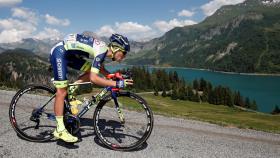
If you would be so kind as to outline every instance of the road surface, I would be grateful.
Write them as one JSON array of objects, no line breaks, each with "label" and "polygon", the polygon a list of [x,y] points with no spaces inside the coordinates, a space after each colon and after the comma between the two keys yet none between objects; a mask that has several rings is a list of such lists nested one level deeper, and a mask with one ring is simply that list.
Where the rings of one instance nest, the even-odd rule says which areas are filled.
[{"label": "road surface", "polygon": [[[170,118],[157,115],[154,115],[154,129],[150,137],[147,142],[143,147],[136,151],[126,152],[113,151],[102,146],[97,140],[92,127],[87,124],[82,124],[81,142],[72,145],[66,144],[60,141],[53,140],[45,143],[36,143],[23,140],[19,138],[11,127],[8,116],[9,104],[10,101],[15,92],[5,91],[0,91],[0,158],[5,157],[24,157],[22,158],[55,157],[97,157],[104,158],[108,157],[112,158],[116,157],[125,158],[139,158],[143,157],[148,158],[169,158],[173,157],[178,158],[237,158],[248,157],[257,158],[280,158],[280,135],[251,130],[225,127],[197,121],[174,118]],[[87,120],[91,119],[94,109],[85,116]]]}]

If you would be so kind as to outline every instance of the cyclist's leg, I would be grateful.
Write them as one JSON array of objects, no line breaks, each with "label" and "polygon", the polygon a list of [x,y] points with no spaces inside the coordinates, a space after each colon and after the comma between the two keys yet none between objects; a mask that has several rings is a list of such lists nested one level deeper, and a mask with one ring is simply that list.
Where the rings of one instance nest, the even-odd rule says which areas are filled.
[{"label": "cyclist's leg", "polygon": [[[66,57],[67,61],[67,66],[68,66],[74,69],[79,70],[84,72],[78,79],[78,80],[73,83],[89,82],[89,74],[91,66],[91,62],[90,62],[83,58],[83,57],[87,55],[82,53],[84,52],[78,51],[68,51]],[[71,106],[71,110],[72,114],[77,115],[78,113],[78,106],[82,104],[82,102],[78,99],[76,98],[75,91],[77,90],[79,86],[77,85],[73,86],[70,86],[68,89],[68,94],[69,102]]]},{"label": "cyclist's leg", "polygon": [[[91,62],[87,60],[82,57],[81,57],[80,53],[82,53],[79,51],[70,51],[68,52],[66,57],[70,62],[67,63],[68,66],[74,69],[79,70],[85,72],[77,78],[79,79],[74,82],[75,83],[88,82],[90,81],[89,77],[91,65]],[[73,92],[79,87],[77,86],[73,86],[69,88],[70,95],[71,94],[75,93]]]},{"label": "cyclist's leg", "polygon": [[66,76],[67,70],[67,61],[65,57],[65,51],[64,47],[61,42],[61,44],[56,45],[56,47],[52,50],[50,58],[51,63],[53,68],[54,76],[54,84],[57,90],[56,96],[55,99],[54,111],[56,116],[57,126],[56,130],[53,132],[54,136],[63,140],[67,142],[76,142],[79,138],[75,137],[68,133],[64,125],[63,118],[64,104],[64,100],[67,95],[67,89],[68,81]]},{"label": "cyclist's leg", "polygon": [[83,72],[85,72],[81,75],[80,75],[77,81],[74,82],[77,83],[86,82],[90,81],[89,77],[91,66],[92,63],[89,61],[80,56],[80,52],[75,51],[71,51],[67,53],[67,59],[72,62],[68,62],[67,64],[68,66],[74,69],[79,70]]},{"label": "cyclist's leg", "polygon": [[54,77],[54,82],[53,82],[56,89],[57,89],[55,101],[55,113],[57,116],[61,116],[63,115],[64,107],[64,100],[67,94],[67,92],[66,90],[68,85],[68,81],[66,76],[67,72],[67,61],[65,57],[65,50],[62,43],[59,43],[53,48],[50,56],[50,61],[52,65],[53,69]]}]

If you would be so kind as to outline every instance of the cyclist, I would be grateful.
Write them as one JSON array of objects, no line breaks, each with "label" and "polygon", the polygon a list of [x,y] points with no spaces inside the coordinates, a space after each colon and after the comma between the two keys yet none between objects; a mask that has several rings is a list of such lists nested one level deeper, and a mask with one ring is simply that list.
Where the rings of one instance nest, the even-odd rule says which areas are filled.
[{"label": "cyclist", "polygon": [[[53,134],[56,138],[64,140],[66,142],[77,142],[78,138],[70,134],[66,129],[63,122],[64,100],[67,95],[70,102],[70,105],[74,107],[81,103],[72,95],[74,91],[77,87],[67,89],[68,82],[67,77],[67,66],[84,72],[78,79],[76,82],[86,82],[90,81],[98,85],[103,86],[111,86],[119,88],[123,88],[127,86],[133,84],[133,80],[122,80],[116,81],[108,80],[99,76],[99,72],[104,75],[108,75],[109,73],[104,67],[103,63],[106,57],[110,58],[114,61],[120,62],[124,59],[126,54],[130,51],[130,46],[129,42],[127,38],[119,34],[114,34],[109,38],[110,42],[107,46],[104,42],[94,38],[80,34],[68,34],[62,42],[60,42],[53,47],[51,51],[50,57],[50,61],[52,65],[54,73],[54,84],[57,90],[55,99],[54,108],[54,112],[56,116],[57,127]],[[90,56],[95,57],[91,62],[86,59]],[[76,111],[71,108],[72,113]]]}]

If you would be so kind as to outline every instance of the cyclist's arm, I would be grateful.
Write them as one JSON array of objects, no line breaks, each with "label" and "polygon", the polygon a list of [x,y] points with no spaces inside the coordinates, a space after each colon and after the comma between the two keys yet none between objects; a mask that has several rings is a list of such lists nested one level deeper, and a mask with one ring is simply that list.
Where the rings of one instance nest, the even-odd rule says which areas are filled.
[{"label": "cyclist's arm", "polygon": [[104,75],[103,73],[107,73],[103,70],[105,69],[102,69],[102,65],[100,68],[100,63],[95,60],[92,65],[91,71],[90,74],[90,81],[100,86],[114,86],[115,88],[116,84],[116,81],[106,80],[108,79],[103,78],[98,75],[99,73],[99,72],[103,74]]},{"label": "cyclist's arm", "polygon": [[97,74],[93,72],[90,73],[90,78],[91,82],[92,82],[100,86],[111,86],[115,87],[116,85],[116,81],[109,80],[102,78]]},{"label": "cyclist's arm", "polygon": [[102,53],[96,54],[95,58],[93,60],[90,74],[90,78],[91,82],[92,82],[98,85],[103,86],[111,86],[115,87],[116,85],[116,81],[114,81],[108,80],[103,78],[98,75],[100,73],[104,75],[105,75],[109,72],[104,68],[103,63],[106,56],[107,50],[106,51]]}]

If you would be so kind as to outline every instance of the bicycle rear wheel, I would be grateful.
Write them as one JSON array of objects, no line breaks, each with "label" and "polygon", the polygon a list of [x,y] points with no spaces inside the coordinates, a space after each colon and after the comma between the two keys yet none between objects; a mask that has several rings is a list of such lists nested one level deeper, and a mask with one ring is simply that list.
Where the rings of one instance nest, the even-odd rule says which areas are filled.
[{"label": "bicycle rear wheel", "polygon": [[152,131],[153,125],[153,116],[152,112],[150,108],[144,99],[137,95],[129,92],[120,92],[117,97],[117,101],[121,109],[125,119],[124,123],[119,119],[119,115],[115,107],[115,103],[111,96],[112,95],[107,95],[98,105],[94,113],[94,127],[96,134],[100,141],[108,147],[114,150],[118,150],[127,151],[135,149],[141,146],[149,137]]},{"label": "bicycle rear wheel", "polygon": [[53,109],[55,93],[55,90],[47,86],[43,85],[28,85],[20,90],[16,93],[11,102],[9,112],[10,122],[12,126],[19,136],[29,141],[41,142],[46,141],[53,138],[52,132],[56,127],[55,117],[53,113]]}]

